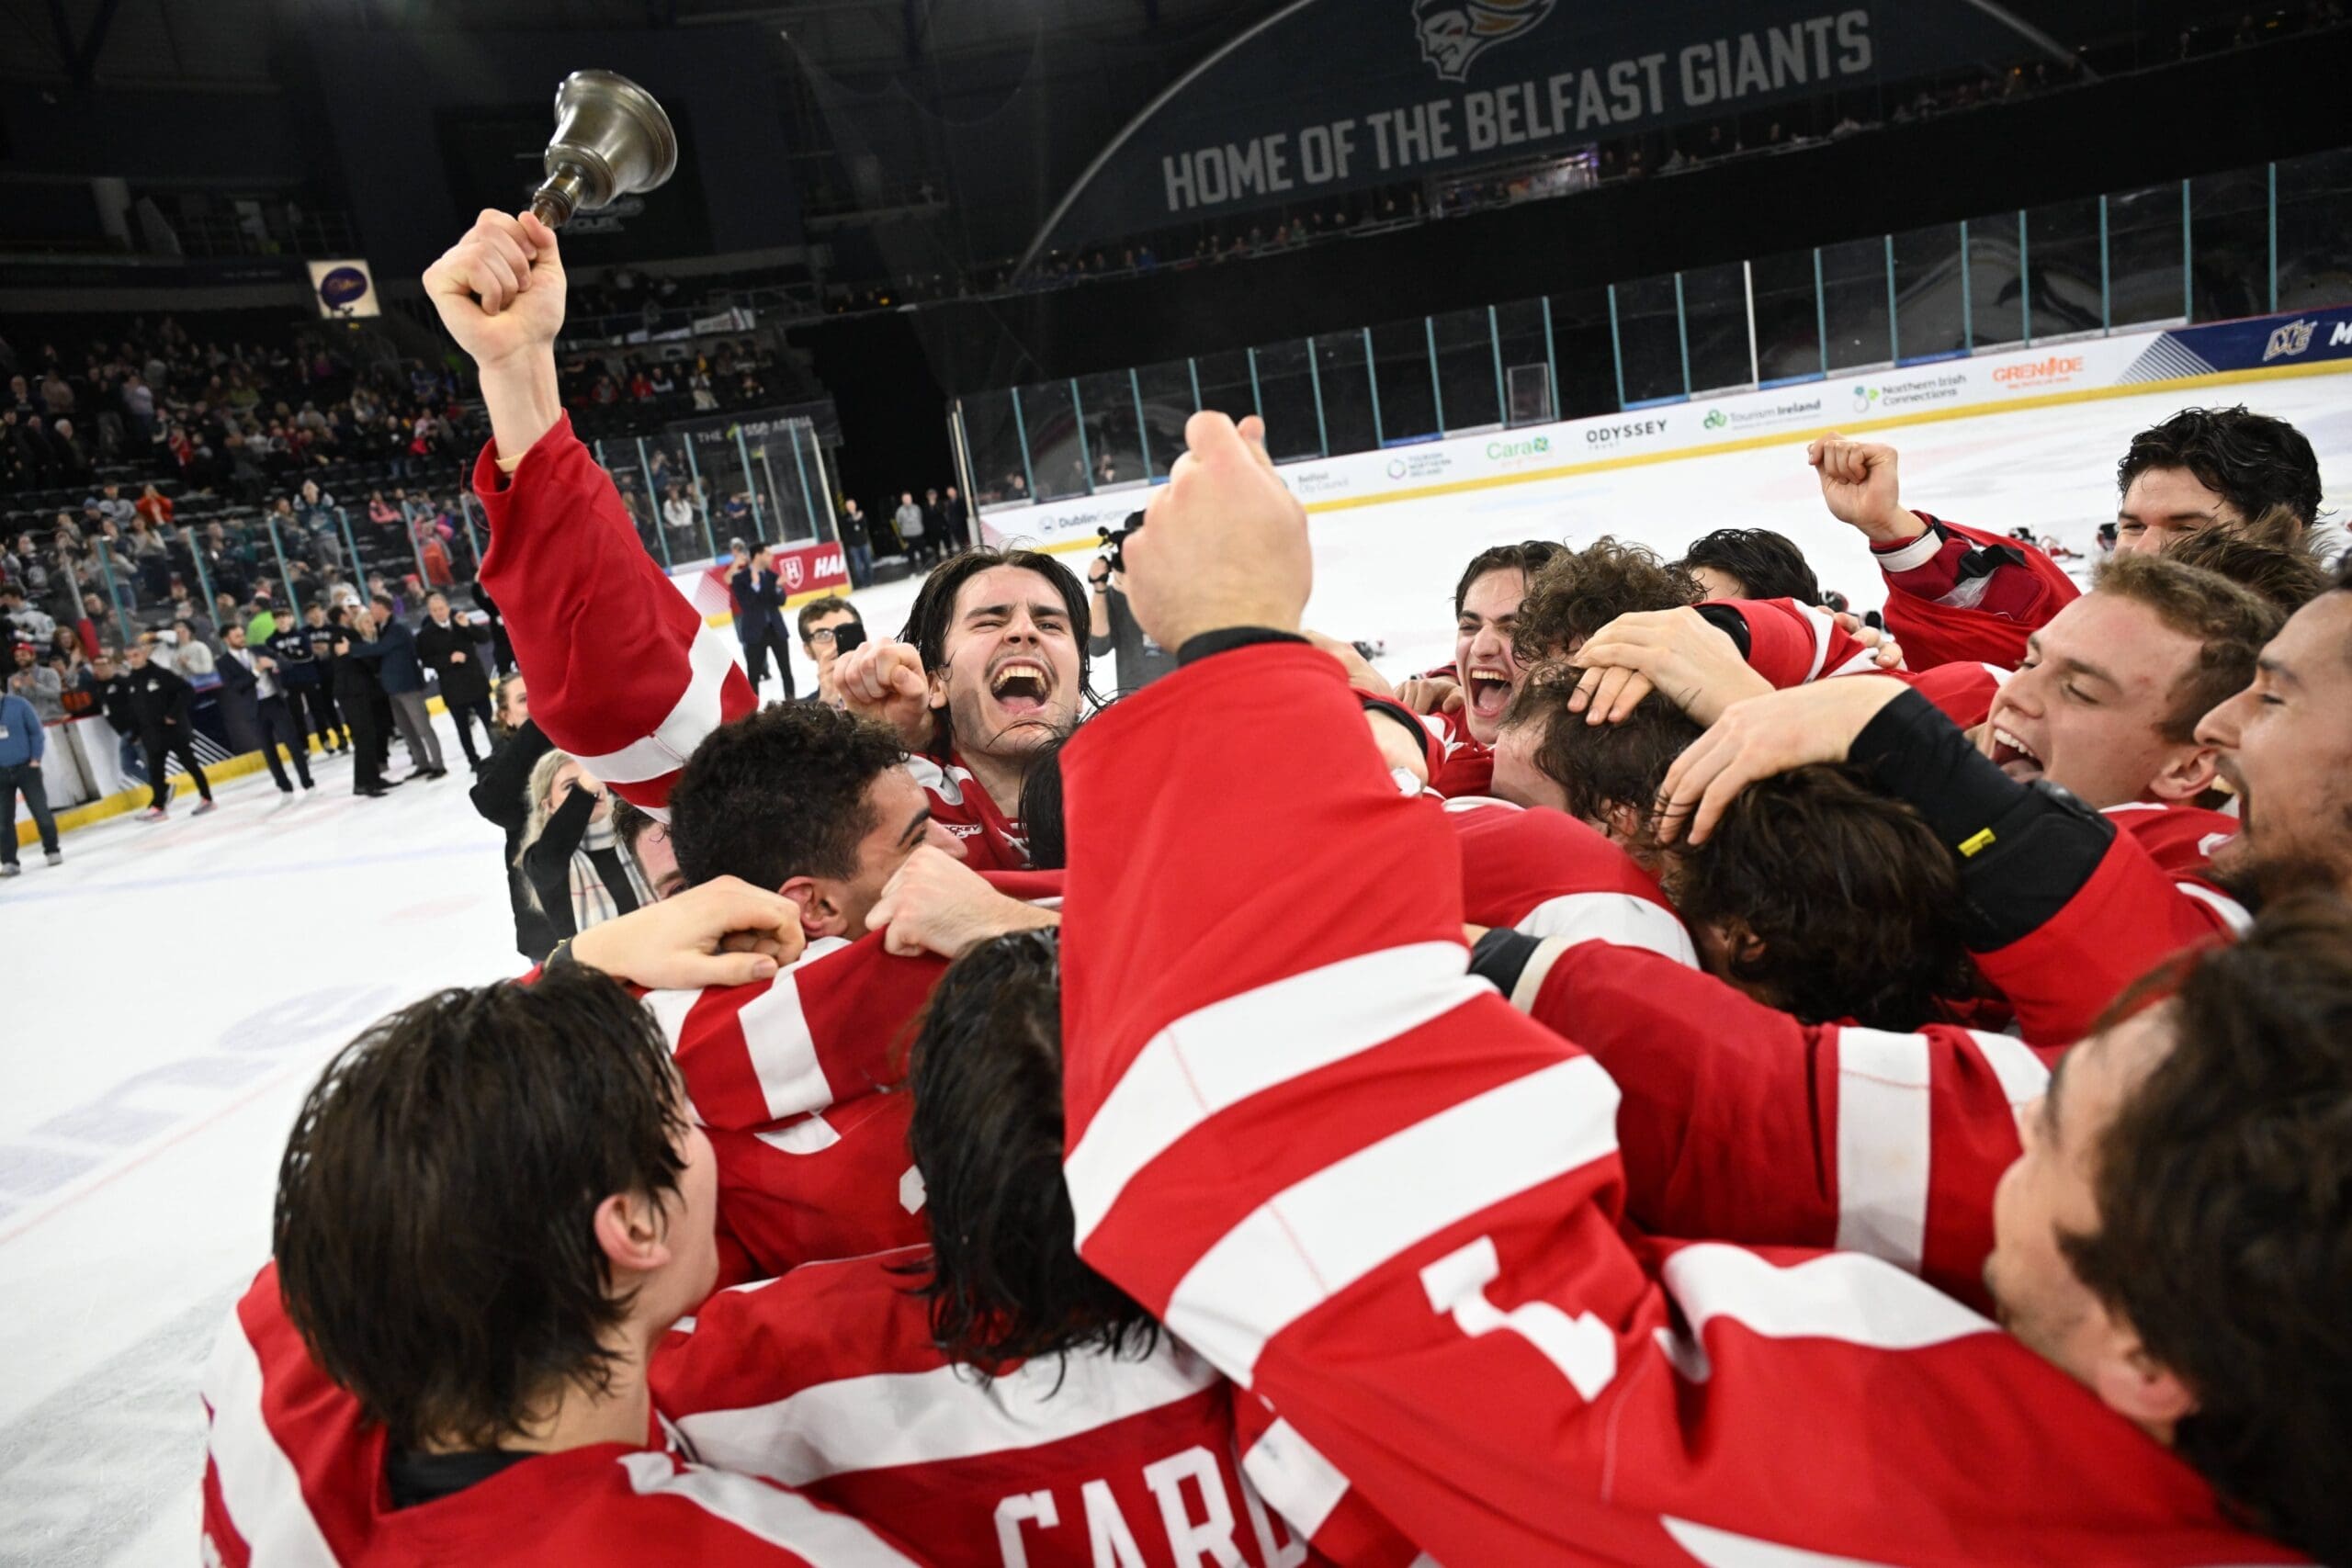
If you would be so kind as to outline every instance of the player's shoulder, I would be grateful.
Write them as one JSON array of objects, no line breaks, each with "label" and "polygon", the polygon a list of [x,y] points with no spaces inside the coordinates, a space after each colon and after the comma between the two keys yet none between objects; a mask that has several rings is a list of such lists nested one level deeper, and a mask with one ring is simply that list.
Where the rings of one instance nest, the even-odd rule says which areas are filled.
[{"label": "player's shoulder", "polygon": [[2241,825],[2237,818],[2217,811],[2178,803],[2129,802],[2105,808],[2101,815],[2141,845],[2163,870],[2176,875],[2193,875],[2204,870],[2213,852],[2235,836]]}]

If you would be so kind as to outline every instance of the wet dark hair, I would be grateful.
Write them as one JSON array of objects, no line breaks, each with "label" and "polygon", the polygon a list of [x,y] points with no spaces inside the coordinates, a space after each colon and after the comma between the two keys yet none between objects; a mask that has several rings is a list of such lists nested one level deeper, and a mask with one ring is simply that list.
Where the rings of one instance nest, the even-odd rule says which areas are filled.
[{"label": "wet dark hair", "polygon": [[1982,989],[1963,943],[1958,870],[1950,851],[1908,805],[1871,790],[1846,768],[1815,764],[1758,781],[1739,792],[1704,844],[1673,846],[1665,880],[1687,924],[1744,930],[1761,944],[1755,954],[1728,959],[1728,977],[1809,1024],[1846,1020],[1869,1027],[1906,1031],[1949,1015],[1949,1004]]},{"label": "wet dark hair", "polygon": [[2135,435],[2119,463],[2117,479],[2120,495],[2145,470],[2169,468],[2187,469],[2249,522],[2274,506],[2283,506],[2307,529],[2316,521],[2323,492],[2319,465],[2310,441],[2291,424],[2238,405],[2222,409],[2189,408]]},{"label": "wet dark hair", "polygon": [[1157,1345],[1159,1326],[1146,1310],[1080,1258],[1074,1213],[1062,1172],[1065,1144],[1057,929],[1001,935],[971,949],[946,969],[919,1021],[910,1055],[910,1153],[924,1184],[933,1246],[929,1279],[922,1285],[934,1341],[944,1354],[986,1373],[1001,1370],[1010,1362],[1089,1350],[1145,1355]]},{"label": "wet dark hair", "polygon": [[1747,600],[1788,598],[1807,605],[1820,605],[1824,601],[1815,572],[1795,543],[1778,532],[1761,528],[1724,528],[1694,540],[1676,567],[1687,573],[1702,566],[1736,579],[1744,591],[1737,596]]},{"label": "wet dark hair", "polygon": [[2059,1234],[2059,1245],[2083,1283],[2132,1326],[2149,1354],[2193,1389],[2199,1407],[2177,1426],[2174,1449],[2260,1529],[2323,1562],[2352,1562],[2352,1489],[2344,1485],[2344,1454],[2352,1451],[2352,1356],[2345,1337],[2346,1303],[2352,1299],[2352,906],[2330,893],[2275,903],[2240,943],[2184,953],[2126,994],[2098,1027],[2102,1032],[2156,997],[2169,996],[2171,1048],[2117,1111],[2099,1143],[2095,1182],[2100,1227],[2095,1235]]},{"label": "wet dark hair", "polygon": [[775,889],[795,876],[851,877],[858,871],[858,843],[876,826],[868,791],[876,777],[905,761],[900,744],[888,730],[822,704],[779,704],[723,725],[698,744],[670,791],[671,837],[681,874],[690,886],[731,874],[760,888]]},{"label": "wet dark hair", "polygon": [[[1055,557],[1035,549],[973,547],[948,558],[929,573],[910,607],[899,638],[916,648],[926,673],[941,671],[946,665],[945,647],[954,622],[956,598],[965,581],[994,567],[1011,567],[1036,573],[1053,586],[1065,609],[1075,640],[1080,694],[1090,695],[1091,662],[1087,630],[1091,618],[1086,585]],[[949,711],[944,706],[935,711],[933,750],[944,756],[951,743]]]},{"label": "wet dark hair", "polygon": [[1492,547],[1474,556],[1459,579],[1454,596],[1456,617],[1464,612],[1467,592],[1478,579],[1497,570],[1516,570],[1531,580],[1535,572],[1567,547],[1560,543],[1544,540],[1531,540]]},{"label": "wet dark hair", "polygon": [[1695,582],[1678,566],[1669,565],[1648,548],[1604,536],[1580,549],[1563,549],[1530,577],[1514,635],[1514,651],[1524,662],[1569,654],[1608,623],[1624,614],[1668,609],[1697,603],[1702,595]]},{"label": "wet dark hair", "polygon": [[548,972],[534,984],[441,991],[377,1022],[336,1056],[307,1097],[283,1154],[272,1236],[284,1306],[320,1367],[387,1427],[393,1445],[490,1449],[524,1433],[567,1384],[607,1390],[615,1360],[601,1337],[626,1316],[628,1300],[613,1296],[606,1259],[594,1235],[594,1212],[608,1195],[634,1192],[657,1201],[675,1190],[683,1166],[673,1143],[684,1125],[680,1092],[660,1028],[618,983],[577,966]]},{"label": "wet dark hair", "polygon": [[1584,714],[1570,712],[1566,705],[1584,671],[1555,661],[1529,673],[1502,717],[1501,728],[1541,724],[1543,735],[1532,754],[1536,768],[1563,788],[1567,813],[1589,821],[1606,822],[1612,807],[1630,807],[1645,821],[1651,814],[1659,789],[1675,759],[1702,734],[1702,728],[1655,692],[1642,699],[1625,720],[1615,724],[1589,725]]},{"label": "wet dark hair", "polygon": [[1076,727],[1032,752],[1024,773],[1019,806],[1030,868],[1036,870],[1065,870],[1068,854],[1060,753],[1077,730]]}]

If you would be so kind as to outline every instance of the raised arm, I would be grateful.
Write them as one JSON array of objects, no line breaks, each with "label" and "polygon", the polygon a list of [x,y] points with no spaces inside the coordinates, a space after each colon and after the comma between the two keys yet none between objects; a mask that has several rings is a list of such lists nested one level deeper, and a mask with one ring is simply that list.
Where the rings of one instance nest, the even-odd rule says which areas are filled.
[{"label": "raised arm", "polygon": [[552,342],[562,321],[564,275],[555,237],[536,218],[488,212],[425,275],[425,286],[449,332],[477,364],[493,436],[475,465],[474,486],[491,525],[480,577],[503,607],[518,664],[531,682],[533,716],[551,739],[631,802],[662,817],[670,785],[703,734],[754,706],[752,690],[729,644],[670,583],[646,551],[616,488],[571,431],[558,394]]}]

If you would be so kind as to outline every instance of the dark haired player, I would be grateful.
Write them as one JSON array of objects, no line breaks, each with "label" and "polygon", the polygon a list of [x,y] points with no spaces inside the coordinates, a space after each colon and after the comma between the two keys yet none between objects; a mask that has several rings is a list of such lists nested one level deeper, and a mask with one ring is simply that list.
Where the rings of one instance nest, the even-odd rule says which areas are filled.
[{"label": "dark haired player", "polygon": [[[205,1559],[215,1563],[571,1564],[908,1562],[881,1534],[782,1488],[695,1464],[657,1423],[648,1372],[661,1336],[707,1295],[717,1273],[712,1158],[647,1011],[603,975],[573,968],[526,986],[440,992],[378,1023],[338,1055],[306,1100],[280,1168],[272,1262],[236,1307],[204,1377],[210,1427],[204,1490]],[[735,889],[741,908],[714,930],[783,918],[775,896]]]}]

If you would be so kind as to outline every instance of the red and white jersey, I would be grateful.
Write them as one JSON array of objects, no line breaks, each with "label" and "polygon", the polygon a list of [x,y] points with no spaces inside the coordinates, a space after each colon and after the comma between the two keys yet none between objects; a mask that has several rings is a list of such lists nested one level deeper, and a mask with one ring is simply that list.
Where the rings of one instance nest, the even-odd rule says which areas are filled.
[{"label": "red and white jersey", "polygon": [[928,1242],[925,1190],[907,1147],[912,1099],[905,1092],[876,1092],[757,1130],[708,1130],[715,1158],[719,1221],[753,1265],[751,1273],[728,1269],[728,1280],[769,1278],[808,1263]]},{"label": "red and white jersey", "polygon": [[2012,670],[2022,660],[2028,637],[2082,592],[2070,576],[2040,548],[2011,538],[1916,513],[1928,526],[1920,536],[1899,547],[1871,547],[1888,589],[1884,618],[1915,666],[1923,669],[1945,663],[1984,661]]},{"label": "red and white jersey", "polygon": [[932,817],[959,840],[967,864],[978,871],[1017,872],[1029,865],[1024,829],[1017,819],[1006,815],[952,750],[944,759],[924,755],[910,756],[908,767],[931,796]]},{"label": "red and white jersey", "polygon": [[871,933],[854,942],[828,937],[810,942],[800,959],[765,981],[691,990],[639,991],[640,998],[671,1044],[696,1121],[708,1129],[765,1129],[899,1081],[907,1031],[946,966],[931,955],[900,956],[886,952],[882,936]]},{"label": "red and white jersey", "polygon": [[1191,1568],[1210,1562],[1284,1568],[1307,1557],[1295,1530],[1270,1511],[1238,1466],[1232,1387],[1207,1363],[1167,1337],[1147,1356],[1085,1353],[1011,1365],[990,1381],[948,1360],[932,1345],[927,1303],[912,1292],[923,1279],[928,1249],[921,1247],[808,1266],[775,1280],[718,1294],[664,1341],[653,1367],[656,1404],[701,1461],[776,1482],[890,1527],[926,1562],[1080,1568],[1105,1562],[1144,1568]]},{"label": "red and white jersey", "polygon": [[1547,942],[1528,963],[1512,1002],[1600,1061],[1622,1093],[1616,1122],[1629,1218],[1655,1235],[1755,1244],[1835,1247],[1880,1257],[1983,1311],[1992,1309],[1981,1275],[1991,1244],[1994,1187],[2020,1152],[2015,1111],[2044,1093],[2056,1051],[2038,1051],[2009,1036],[1937,1023],[1901,1032],[1849,1024],[1807,1025],[1709,975],[1690,973],[1651,953]]},{"label": "red and white jersey", "polygon": [[230,1316],[203,1375],[209,1429],[202,1501],[203,1562],[231,1568],[322,1567],[419,1568],[563,1562],[587,1568],[640,1568],[650,1562],[730,1564],[910,1564],[918,1560],[856,1519],[764,1481],[704,1468],[658,1445],[602,1444],[528,1459],[453,1495],[404,1509],[392,1508],[386,1476],[387,1434],[315,1365],[281,1305],[274,1264],[265,1268]]},{"label": "red and white jersey", "polygon": [[[1465,973],[1457,851],[1437,818],[1396,795],[1331,661],[1295,645],[1257,645],[1197,661],[1095,718],[1063,753],[1071,849],[1062,947],[1068,1181],[1081,1255],[1231,1378],[1261,1394],[1393,1523],[1439,1562],[2248,1564],[2295,1559],[2233,1524],[2202,1477],[2055,1367],[1919,1279],[1867,1256],[1644,1242],[1624,1227],[1615,1087],[1602,1066]],[[1195,739],[1212,725],[1227,745],[1316,759],[1314,773],[1230,770]],[[1136,823],[1130,804],[1144,794],[1215,804]],[[1214,857],[1216,886],[1193,874]]]},{"label": "red and white jersey", "polygon": [[1778,689],[1842,674],[1876,671],[1876,652],[1844,630],[1828,609],[1784,598],[1770,600],[1710,602],[1711,606],[1736,611],[1747,626],[1749,641],[1747,663]]},{"label": "red and white jersey", "polygon": [[1465,920],[1470,924],[1515,930],[1538,937],[1605,942],[1649,950],[1695,968],[1698,960],[1690,934],[1657,881],[1616,844],[1585,823],[1558,811],[1525,809],[1494,798],[1467,797],[1444,802],[1442,807],[1456,834],[1460,856]]},{"label": "red and white jersey", "polygon": [[2218,811],[2174,803],[2130,802],[2105,808],[2102,814],[2136,840],[2159,868],[2179,880],[2203,883],[2213,853],[2236,836],[2241,825],[2239,818]]},{"label": "red and white jersey", "polygon": [[[666,821],[668,791],[700,739],[721,724],[754,711],[758,702],[730,639],[713,628],[650,559],[611,479],[573,433],[567,413],[535,444],[510,477],[498,472],[494,443],[486,444],[476,463],[472,483],[491,525],[492,543],[481,562],[481,581],[499,602],[517,662],[531,682],[533,717],[550,739],[628,800]],[[977,869],[1016,869],[1027,864],[1020,831],[953,757],[910,759],[919,779],[932,794],[935,818],[965,839],[967,861]]]},{"label": "red and white jersey", "polygon": [[1492,789],[1493,756],[1491,748],[1471,737],[1460,712],[1445,711],[1419,716],[1437,744],[1441,759],[1430,777],[1430,791],[1441,796],[1487,796]]},{"label": "red and white jersey", "polygon": [[530,681],[533,718],[555,744],[633,803],[665,819],[668,790],[699,740],[724,721],[752,712],[757,701],[731,639],[710,626],[650,558],[613,482],[573,433],[566,414],[532,446],[511,477],[498,473],[493,442],[477,457],[473,486],[490,522],[491,544],[481,561],[481,581],[498,601],[519,666]]}]

